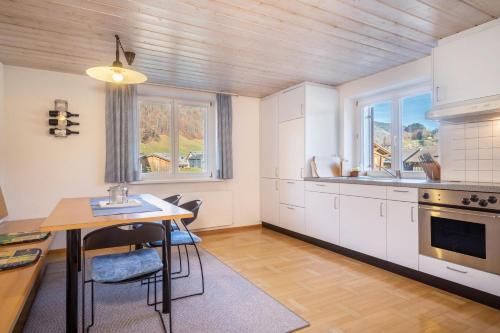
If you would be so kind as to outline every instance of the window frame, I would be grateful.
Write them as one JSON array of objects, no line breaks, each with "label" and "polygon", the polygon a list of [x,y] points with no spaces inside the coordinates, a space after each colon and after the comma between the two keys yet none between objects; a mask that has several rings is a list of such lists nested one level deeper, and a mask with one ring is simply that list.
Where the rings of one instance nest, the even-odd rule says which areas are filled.
[{"label": "window frame", "polygon": [[[403,171],[402,158],[403,137],[402,128],[402,103],[403,99],[413,97],[417,95],[429,93],[432,101],[433,95],[432,86],[429,84],[420,84],[409,87],[398,89],[364,98],[357,101],[357,111],[359,115],[360,123],[359,139],[360,145],[360,163],[364,169],[371,175],[376,176],[390,176],[384,171],[376,171],[372,169],[373,157],[370,153],[374,147],[366,147],[365,127],[366,125],[365,108],[377,103],[391,101],[392,105],[391,124],[391,166],[390,171],[401,170],[403,178],[425,178],[425,173],[422,171]],[[373,136],[373,129],[370,134]],[[366,160],[369,155],[369,161]]]},{"label": "window frame", "polygon": [[[140,180],[146,182],[150,181],[154,182],[159,181],[172,181],[172,182],[185,180],[192,181],[198,180],[202,181],[211,180],[215,177],[216,159],[216,112],[215,99],[207,98],[200,98],[176,97],[154,96],[148,94],[138,96],[138,128],[140,125],[141,116],[140,107],[140,103],[145,101],[154,102],[162,102],[171,104],[170,126],[171,144],[171,165],[172,171],[168,173],[143,173],[141,167],[141,173]],[[178,171],[179,161],[179,131],[178,124],[179,120],[178,111],[178,104],[201,106],[207,106],[204,124],[204,148],[206,163],[206,170],[202,173],[183,173]],[[137,158],[140,159],[140,147]],[[138,138],[140,146],[140,134]]]}]

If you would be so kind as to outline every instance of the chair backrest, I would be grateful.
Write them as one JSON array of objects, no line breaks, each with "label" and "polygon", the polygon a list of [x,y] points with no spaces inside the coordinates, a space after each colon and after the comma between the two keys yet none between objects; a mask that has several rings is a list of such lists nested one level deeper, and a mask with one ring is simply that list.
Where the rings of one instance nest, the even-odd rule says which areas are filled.
[{"label": "chair backrest", "polygon": [[6,217],[7,217],[8,213],[7,208],[2,191],[1,186],[0,189],[0,220],[1,220]]},{"label": "chair backrest", "polygon": [[179,206],[179,207],[192,212],[193,213],[193,217],[189,218],[181,218],[181,221],[185,227],[189,225],[195,221],[198,215],[199,210],[202,204],[202,200],[194,200],[185,203]]},{"label": "chair backrest", "polygon": [[178,194],[176,194],[163,199],[165,201],[172,204],[177,206],[178,205],[180,200],[182,197],[182,195]]},{"label": "chair backrest", "polygon": [[92,250],[146,243],[161,241],[165,241],[165,229],[163,225],[158,223],[144,222],[145,223],[138,222],[112,226],[99,229],[91,232],[84,237],[83,242],[83,250]]}]

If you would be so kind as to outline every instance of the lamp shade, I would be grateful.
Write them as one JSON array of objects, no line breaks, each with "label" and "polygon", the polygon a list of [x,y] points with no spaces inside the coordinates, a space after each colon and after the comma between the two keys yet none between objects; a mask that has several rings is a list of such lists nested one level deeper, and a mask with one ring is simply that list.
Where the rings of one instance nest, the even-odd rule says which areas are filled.
[{"label": "lamp shade", "polygon": [[123,84],[137,84],[145,82],[147,79],[146,75],[139,72],[121,67],[111,66],[100,66],[96,67],[93,67],[86,70],[87,75],[98,80],[114,83]]}]

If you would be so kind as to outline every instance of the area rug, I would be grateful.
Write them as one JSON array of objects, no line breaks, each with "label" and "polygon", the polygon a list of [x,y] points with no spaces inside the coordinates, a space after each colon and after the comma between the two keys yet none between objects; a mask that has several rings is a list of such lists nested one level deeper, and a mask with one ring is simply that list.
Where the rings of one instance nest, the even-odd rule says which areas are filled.
[{"label": "area rug", "polygon": [[[202,249],[200,253],[205,274],[205,294],[174,301],[172,310],[173,332],[179,333],[210,332],[237,332],[282,333],[295,331],[310,325],[301,318],[206,251]],[[91,328],[91,332],[162,332],[160,318],[153,308],[146,305],[146,286],[142,286],[138,283],[120,285],[104,285],[96,284],[96,312],[95,325]],[[65,262],[50,263],[47,268],[24,329],[26,333],[65,332]],[[200,271],[194,250],[190,250],[191,274],[189,278],[172,280],[173,297],[195,292],[201,289]],[[86,323],[90,321],[90,284],[87,289]],[[177,253],[173,257],[173,270],[176,271]],[[168,315],[164,315],[165,322],[168,326]],[[161,295],[161,282],[157,295]]]}]

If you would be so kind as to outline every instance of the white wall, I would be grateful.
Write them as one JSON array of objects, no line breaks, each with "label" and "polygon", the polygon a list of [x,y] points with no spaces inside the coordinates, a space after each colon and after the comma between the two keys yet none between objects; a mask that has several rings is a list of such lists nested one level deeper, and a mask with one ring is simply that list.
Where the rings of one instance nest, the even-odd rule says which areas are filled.
[{"label": "white wall", "polygon": [[[11,219],[46,217],[61,197],[95,196],[105,195],[107,186],[104,182],[105,144],[104,109],[104,84],[86,76],[8,66],[4,66],[5,78],[5,107],[8,126],[7,132],[6,166],[7,178],[5,191]],[[151,193],[162,197],[177,193],[183,194],[185,199],[200,198],[205,201],[202,210],[211,214],[204,216],[204,225],[210,225],[208,219],[228,218],[233,226],[259,224],[259,98],[233,97],[233,121],[234,179],[222,182],[131,185],[131,193]],[[58,140],[48,134],[47,113],[56,98],[69,100],[69,111],[80,114],[80,135]],[[64,247],[64,239],[59,234],[53,247]]]},{"label": "white wall", "polygon": [[340,125],[339,132],[340,152],[341,156],[350,161],[351,164],[356,165],[359,163],[359,145],[357,133],[360,121],[356,113],[355,102],[357,99],[401,88],[415,84],[427,82],[431,83],[432,75],[431,57],[430,56],[402,65],[377,73],[373,75],[352,81],[337,87],[339,92],[340,114]]},{"label": "white wall", "polygon": [[0,185],[2,188],[4,184],[6,164],[5,151],[6,136],[5,129],[5,119],[4,96],[4,65],[0,62]]}]

